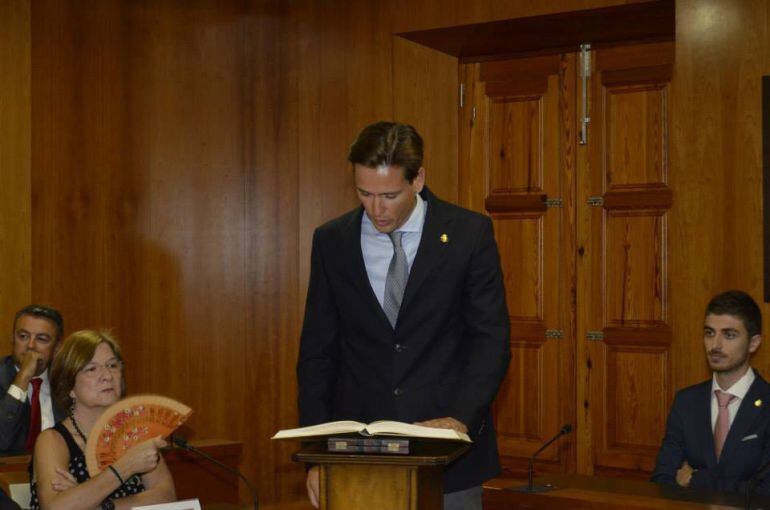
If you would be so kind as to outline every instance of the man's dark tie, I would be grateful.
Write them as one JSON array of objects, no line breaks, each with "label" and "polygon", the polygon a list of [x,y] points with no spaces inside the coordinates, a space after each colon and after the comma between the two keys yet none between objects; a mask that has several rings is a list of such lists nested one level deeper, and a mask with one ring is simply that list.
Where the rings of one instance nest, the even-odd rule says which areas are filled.
[{"label": "man's dark tie", "polygon": [[32,393],[30,396],[30,405],[31,409],[30,416],[29,428],[25,444],[26,451],[32,452],[37,437],[41,431],[41,422],[40,390],[42,382],[42,379],[38,377],[31,379],[32,388]]},{"label": "man's dark tie", "polygon": [[391,325],[395,329],[396,324],[408,277],[408,269],[407,258],[402,245],[402,232],[390,232],[388,234],[394,246],[394,253],[390,263],[386,279],[384,300],[383,301],[383,309]]}]

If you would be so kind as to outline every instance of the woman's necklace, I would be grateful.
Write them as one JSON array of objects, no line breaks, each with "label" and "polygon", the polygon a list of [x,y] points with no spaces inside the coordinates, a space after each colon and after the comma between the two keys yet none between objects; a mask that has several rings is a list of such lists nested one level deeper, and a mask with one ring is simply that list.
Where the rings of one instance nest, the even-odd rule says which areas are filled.
[{"label": "woman's necklace", "polygon": [[87,439],[86,437],[80,428],[74,416],[74,412],[71,412],[69,416],[74,427],[79,436],[82,438],[84,445],[88,444],[87,443]]}]

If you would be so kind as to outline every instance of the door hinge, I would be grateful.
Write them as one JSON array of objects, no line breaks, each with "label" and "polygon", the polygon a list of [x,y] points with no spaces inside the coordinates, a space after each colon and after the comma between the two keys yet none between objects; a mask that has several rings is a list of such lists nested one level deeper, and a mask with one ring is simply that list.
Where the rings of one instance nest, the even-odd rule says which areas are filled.
[{"label": "door hinge", "polygon": [[587,205],[590,206],[599,207],[603,206],[603,197],[601,196],[592,196],[587,198]]},{"label": "door hinge", "polygon": [[587,145],[588,141],[588,126],[590,119],[588,101],[588,89],[590,85],[589,79],[591,74],[591,44],[585,43],[580,45],[581,59],[580,71],[582,87],[582,97],[581,105],[582,109],[580,121],[579,142],[580,145]]},{"label": "door hinge", "polygon": [[548,339],[562,339],[563,337],[563,330],[555,329],[547,329],[545,332],[545,338]]},{"label": "door hinge", "polygon": [[545,204],[547,208],[554,207],[562,207],[563,205],[563,200],[559,198],[549,198],[545,200]]},{"label": "door hinge", "polygon": [[459,87],[459,107],[463,109],[464,103],[464,83],[461,83]]},{"label": "door hinge", "polygon": [[604,339],[604,335],[602,331],[587,331],[586,334],[586,338],[587,340],[600,341]]}]

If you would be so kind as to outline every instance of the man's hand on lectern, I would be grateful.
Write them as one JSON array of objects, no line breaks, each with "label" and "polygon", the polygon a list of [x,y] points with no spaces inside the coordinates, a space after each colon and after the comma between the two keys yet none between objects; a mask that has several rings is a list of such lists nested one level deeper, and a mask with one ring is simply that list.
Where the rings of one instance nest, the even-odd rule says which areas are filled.
[{"label": "man's hand on lectern", "polygon": [[464,433],[468,433],[468,428],[463,423],[456,419],[451,417],[445,417],[443,418],[438,418],[420,422],[414,422],[417,425],[436,428],[451,429]]},{"label": "man's hand on lectern", "polygon": [[692,476],[695,471],[685,460],[682,466],[678,470],[676,476],[676,480],[678,484],[683,487],[689,487]]},{"label": "man's hand on lectern", "polygon": [[306,486],[309,498],[311,503],[315,508],[319,508],[319,475],[320,469],[318,466],[314,466],[307,472]]}]

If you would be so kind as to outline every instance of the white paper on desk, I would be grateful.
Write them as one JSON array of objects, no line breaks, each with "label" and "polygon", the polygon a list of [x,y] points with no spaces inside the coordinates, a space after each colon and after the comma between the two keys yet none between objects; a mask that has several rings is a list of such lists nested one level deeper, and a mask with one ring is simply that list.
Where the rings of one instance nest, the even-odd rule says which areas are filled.
[{"label": "white paper on desk", "polygon": [[15,501],[21,508],[26,510],[30,508],[31,493],[30,492],[30,484],[28,483],[19,484],[19,483],[9,484],[9,495],[13,501]]},{"label": "white paper on desk", "polygon": [[191,500],[177,501],[179,502],[132,507],[132,510],[202,510],[200,503],[198,499],[189,499]]}]

